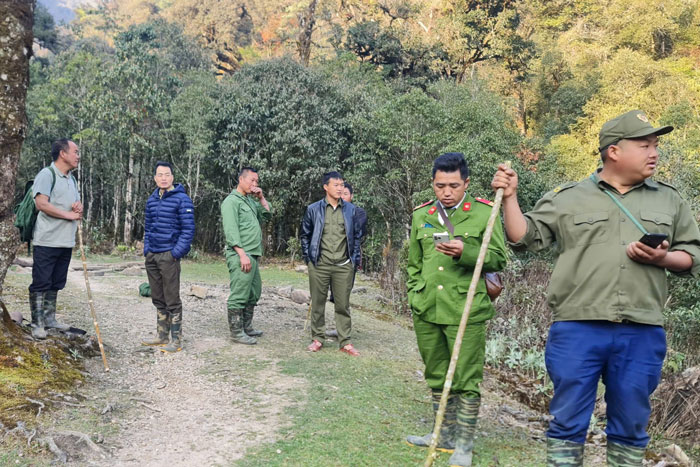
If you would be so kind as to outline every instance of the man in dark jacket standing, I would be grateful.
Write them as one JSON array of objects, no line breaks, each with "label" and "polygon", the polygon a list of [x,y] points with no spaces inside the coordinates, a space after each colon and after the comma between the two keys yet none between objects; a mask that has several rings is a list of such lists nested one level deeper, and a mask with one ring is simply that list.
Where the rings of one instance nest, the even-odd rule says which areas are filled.
[{"label": "man in dark jacket standing", "polygon": [[356,206],[341,199],[344,188],[342,176],[339,172],[329,172],[323,176],[323,187],[326,194],[325,198],[308,206],[303,219],[301,237],[302,255],[309,268],[309,280],[312,303],[311,326],[313,342],[307,347],[310,352],[317,352],[323,345],[325,321],[325,306],[329,285],[334,292],[335,317],[341,351],[357,357],[359,354],[350,341],[351,321],[349,310],[349,299],[353,276],[360,259],[360,247],[361,231],[355,227]]},{"label": "man in dark jacket standing", "polygon": [[181,334],[182,304],[179,293],[180,283],[180,259],[189,252],[195,229],[193,204],[181,184],[173,184],[174,179],[172,166],[169,162],[158,161],[155,166],[154,177],[157,187],[148,199],[146,205],[144,247],[145,263],[151,291],[152,302],[157,309],[157,337],[149,341],[143,341],[143,345],[161,346],[160,350],[167,353],[173,353],[181,350]]}]

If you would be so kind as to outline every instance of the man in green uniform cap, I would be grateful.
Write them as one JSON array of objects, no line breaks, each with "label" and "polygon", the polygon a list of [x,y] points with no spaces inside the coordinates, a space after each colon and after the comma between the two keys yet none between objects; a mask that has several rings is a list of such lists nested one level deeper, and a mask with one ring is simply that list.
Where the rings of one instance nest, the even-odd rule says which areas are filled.
[{"label": "man in green uniform cap", "polygon": [[[425,378],[432,391],[433,409],[437,411],[456,336],[483,236],[492,207],[489,201],[474,198],[466,192],[469,182],[469,171],[462,153],[447,153],[438,157],[433,164],[433,188],[438,201],[426,203],[416,209],[413,215],[409,246],[407,289],[419,350],[425,365]],[[480,382],[482,381],[485,349],[485,322],[493,316],[494,310],[482,277],[478,283],[456,369],[437,449],[453,453],[449,461],[450,466],[471,466],[474,436],[480,403]],[[483,266],[483,272],[500,271],[506,265],[506,251],[501,224],[496,223]],[[408,436],[408,444],[423,447],[429,446],[431,434],[423,436]]]},{"label": "man in green uniform cap", "polygon": [[262,236],[261,223],[270,219],[269,206],[258,183],[259,178],[256,170],[250,167],[244,167],[239,174],[239,182],[236,188],[223,202],[221,206],[222,221],[226,244],[225,254],[230,277],[230,293],[227,303],[228,322],[233,342],[250,345],[258,343],[256,337],[263,335],[261,331],[255,330],[252,326],[254,308],[261,296],[262,286],[258,265],[259,258],[262,254]]},{"label": "man in green uniform cap", "polygon": [[539,251],[557,242],[558,257],[548,290],[548,300],[554,319],[548,338],[545,357],[548,371],[554,385],[554,395],[550,405],[552,418],[547,435],[547,466],[581,466],[587,430],[594,407],[599,378],[603,378],[607,408],[607,460],[609,466],[622,467],[641,466],[649,438],[646,431],[650,413],[649,397],[659,383],[666,347],[662,310],[667,298],[667,273],[700,275],[700,232],[689,206],[672,186],[651,179],[658,165],[658,136],[671,132],[673,127],[652,127],[643,111],[633,110],[606,122],[599,133],[599,148],[604,167],[579,182],[565,184],[546,194],[531,211],[523,215],[517,201],[517,173],[501,165],[492,182],[493,189],[504,188],[503,208],[506,233],[514,248]]}]

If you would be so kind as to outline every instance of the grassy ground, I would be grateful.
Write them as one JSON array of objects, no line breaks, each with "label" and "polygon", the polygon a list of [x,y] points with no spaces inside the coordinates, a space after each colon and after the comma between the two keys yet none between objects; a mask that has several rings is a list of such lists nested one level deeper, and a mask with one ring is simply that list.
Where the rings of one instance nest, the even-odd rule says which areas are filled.
[{"label": "grassy ground", "polygon": [[[297,327],[282,325],[262,338],[267,345],[258,346],[259,359],[240,359],[238,348],[225,349],[206,357],[208,366],[203,371],[214,380],[226,374],[233,386],[255,387],[262,395],[266,389],[266,373],[273,370],[306,382],[291,390],[291,401],[277,438],[250,448],[243,459],[234,464],[244,466],[340,466],[385,465],[389,466],[422,465],[426,451],[409,446],[404,441],[406,434],[425,434],[431,430],[432,418],[428,391],[421,375],[422,367],[409,320],[379,312],[380,306],[372,297],[379,292],[369,281],[357,283],[369,287],[367,294],[353,295],[353,342],[363,355],[359,358],[352,358],[337,351],[337,343],[329,341],[321,352],[312,355],[304,350],[310,338]],[[543,464],[544,444],[531,438],[526,430],[505,426],[492,417],[482,416],[478,426],[474,466],[506,465],[534,466]],[[226,284],[229,276],[223,261],[183,261],[182,283]],[[308,276],[277,264],[267,264],[260,270],[265,288],[288,285],[304,289],[308,287]],[[11,441],[0,448],[0,465],[43,465],[48,457]],[[99,418],[88,420],[81,416],[72,417],[68,408],[60,417],[64,421],[73,419],[73,429],[89,433],[98,432],[109,438],[111,427]],[[26,275],[8,277],[18,307],[27,302],[20,295],[30,278]],[[65,302],[83,299],[84,291],[74,290],[64,292]],[[502,401],[485,392],[485,404],[496,405]],[[436,466],[446,466],[449,454],[440,454]],[[329,305],[326,317],[333,316]],[[89,262],[100,262],[100,258],[91,258]],[[236,371],[220,373],[233,367]]]}]

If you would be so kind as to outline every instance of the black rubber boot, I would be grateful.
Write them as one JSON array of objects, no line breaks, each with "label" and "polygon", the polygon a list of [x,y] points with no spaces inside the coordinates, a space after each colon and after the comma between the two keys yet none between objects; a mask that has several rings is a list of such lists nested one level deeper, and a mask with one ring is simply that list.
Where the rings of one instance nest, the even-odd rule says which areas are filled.
[{"label": "black rubber boot", "polygon": [[257,330],[252,327],[252,323],[254,312],[254,306],[250,305],[243,310],[242,317],[243,328],[245,333],[249,336],[254,337],[258,337],[263,335],[263,331]]},{"label": "black rubber boot", "polygon": [[171,339],[167,345],[158,349],[162,352],[167,353],[173,353],[178,352],[182,350],[181,337],[181,323],[171,323],[170,327]]},{"label": "black rubber boot", "polygon": [[44,324],[46,329],[56,329],[60,331],[67,331],[71,328],[69,325],[59,322],[55,319],[56,311],[57,296],[58,290],[52,290],[44,293]]},{"label": "black rubber boot", "polygon": [[169,315],[165,312],[157,311],[157,337],[153,339],[144,341],[143,340],[142,345],[147,346],[163,346],[169,343],[170,326]]},{"label": "black rubber boot", "polygon": [[228,319],[231,336],[233,342],[248,345],[253,345],[257,343],[257,340],[253,337],[247,335],[244,331],[242,323],[242,315],[245,310],[239,309],[228,309],[227,312]]},{"label": "black rubber boot", "polygon": [[47,335],[44,322],[44,312],[43,308],[44,304],[44,292],[30,292],[29,297],[31,314],[32,324],[32,336],[36,339],[45,339]]}]

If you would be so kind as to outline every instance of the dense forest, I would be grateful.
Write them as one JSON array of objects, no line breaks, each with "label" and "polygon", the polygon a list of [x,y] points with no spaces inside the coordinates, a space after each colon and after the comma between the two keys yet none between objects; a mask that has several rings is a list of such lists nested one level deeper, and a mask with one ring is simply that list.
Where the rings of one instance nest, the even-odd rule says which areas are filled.
[{"label": "dense forest", "polygon": [[700,121],[697,117],[700,100],[700,9],[694,1],[488,1],[320,0],[302,1],[232,0],[116,0],[95,9],[79,10],[76,21],[60,28],[40,5],[35,24],[36,57],[32,64],[28,106],[30,129],[23,151],[18,191],[49,159],[50,142],[59,137],[75,138],[82,150],[81,184],[92,247],[107,250],[119,244],[129,246],[143,236],[143,204],[153,185],[151,173],[154,160],[170,160],[197,207],[197,249],[216,252],[223,246],[218,218],[219,203],[234,185],[238,166],[257,165],[275,217],[267,229],[268,254],[283,254],[293,247],[303,206],[320,196],[320,174],[338,168],[357,188],[356,202],[367,209],[371,218],[370,268],[380,268],[383,247],[399,248],[407,233],[412,207],[430,198],[429,173],[431,159],[443,151],[464,151],[473,169],[472,189],[476,195],[491,196],[488,184],[496,162],[512,158],[525,176],[523,191],[526,206],[560,181],[580,179],[597,166],[597,133],[603,121],[630,108],[643,108],[659,124],[674,124],[678,130],[663,139],[663,163],[659,176],[677,185],[696,207],[700,206]]},{"label": "dense forest", "polygon": [[[22,152],[15,194],[19,200],[26,182],[50,162],[50,142],[66,136],[79,143],[82,163],[77,174],[85,207],[85,225],[89,252],[139,250],[145,201],[154,188],[152,172],[156,159],[174,163],[176,182],[182,183],[195,203],[197,232],[190,258],[221,253],[220,203],[235,186],[237,169],[248,164],[259,168],[261,184],[274,216],[265,227],[266,257],[298,254],[300,220],[306,205],[322,196],[321,175],[339,169],[355,187],[355,202],[369,212],[369,235],[364,247],[364,271],[379,278],[386,304],[405,312],[404,265],[412,208],[432,198],[430,171],[433,158],[446,151],[464,152],[472,170],[470,190],[475,196],[493,197],[490,182],[497,164],[510,159],[521,178],[520,197],[524,209],[562,182],[584,178],[599,165],[598,132],[604,121],[631,109],[644,109],[655,125],[674,125],[675,131],[661,138],[658,179],[674,184],[700,216],[700,3],[695,0],[428,0],[105,0],[96,8],[82,8],[72,23],[58,25],[40,4],[34,14],[34,49],[26,104],[29,125]],[[551,392],[545,376],[543,346],[550,321],[544,291],[551,272],[552,258],[512,253],[504,278],[506,286],[489,329],[485,361],[493,368],[517,369],[538,382],[533,398]],[[664,377],[700,363],[700,281],[669,276],[671,291],[666,312],[669,349]],[[667,428],[657,408],[652,421],[656,434]]]}]

